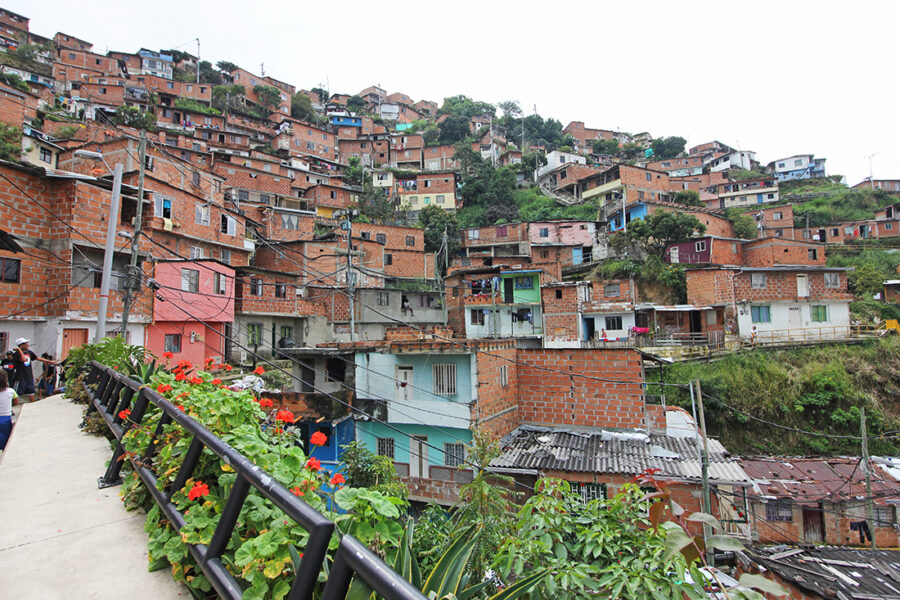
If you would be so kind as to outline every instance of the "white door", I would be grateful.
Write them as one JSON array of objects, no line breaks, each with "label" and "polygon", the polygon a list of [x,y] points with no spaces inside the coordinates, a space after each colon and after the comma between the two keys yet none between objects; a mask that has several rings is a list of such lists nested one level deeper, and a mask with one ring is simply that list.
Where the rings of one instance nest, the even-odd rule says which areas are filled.
[{"label": "white door", "polygon": [[407,403],[412,400],[413,370],[413,366],[397,366],[395,370],[395,375],[397,390],[395,398],[398,402]]},{"label": "white door", "polygon": [[799,298],[804,298],[809,297],[808,279],[806,274],[797,274],[796,278],[797,282],[797,294]]},{"label": "white door", "polygon": [[801,335],[802,320],[801,317],[801,309],[799,304],[795,305],[788,306],[788,333],[789,337],[792,337]]},{"label": "white door", "polygon": [[670,249],[670,264],[679,264],[679,250],[678,246],[672,246]]},{"label": "white door", "polygon": [[411,477],[428,477],[428,455],[427,436],[412,436],[410,439],[410,464],[409,473]]}]

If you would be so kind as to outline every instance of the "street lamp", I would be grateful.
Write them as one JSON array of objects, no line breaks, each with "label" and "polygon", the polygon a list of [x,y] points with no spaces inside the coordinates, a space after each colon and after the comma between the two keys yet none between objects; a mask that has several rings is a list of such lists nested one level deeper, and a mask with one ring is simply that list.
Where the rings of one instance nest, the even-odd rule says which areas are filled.
[{"label": "street lamp", "polygon": [[106,239],[101,284],[100,299],[98,308],[97,323],[95,334],[95,343],[100,341],[106,334],[106,319],[113,257],[115,246],[116,228],[118,219],[123,169],[122,163],[116,163],[115,168],[111,169],[103,157],[102,153],[85,150],[76,150],[73,154],[77,157],[101,161],[114,174],[111,203]]},{"label": "street lamp", "polygon": [[872,158],[877,155],[879,154],[879,151],[868,156],[869,165],[870,169],[870,189],[874,190],[874,183],[872,165]]}]

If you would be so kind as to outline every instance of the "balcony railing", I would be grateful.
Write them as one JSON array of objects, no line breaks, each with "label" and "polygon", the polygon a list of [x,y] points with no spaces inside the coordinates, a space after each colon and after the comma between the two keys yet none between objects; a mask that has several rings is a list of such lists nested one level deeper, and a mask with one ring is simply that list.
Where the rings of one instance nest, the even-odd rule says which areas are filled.
[{"label": "balcony railing", "polygon": [[[102,488],[120,483],[121,457],[126,455],[122,440],[126,432],[119,413],[130,409],[129,420],[140,426],[152,404],[164,413],[144,453],[127,454],[128,460],[171,525],[178,530],[186,524],[185,518],[171,499],[174,492],[182,488],[190,478],[202,454],[210,451],[236,472],[236,477],[209,544],[186,544],[197,564],[222,599],[239,600],[244,592],[222,559],[251,487],[281,510],[309,534],[288,598],[294,600],[311,597],[322,570],[335,526],[331,521],[294,495],[276,480],[152,389],[94,360],[84,386],[91,400],[89,411],[98,411],[118,442],[106,472],[98,481]],[[378,594],[388,599],[426,600],[421,593],[351,535],[342,535],[320,597],[326,600],[345,598],[354,575],[366,583]],[[172,423],[181,426],[193,439],[174,480],[168,488],[162,488],[152,466],[157,447],[155,441]]]}]

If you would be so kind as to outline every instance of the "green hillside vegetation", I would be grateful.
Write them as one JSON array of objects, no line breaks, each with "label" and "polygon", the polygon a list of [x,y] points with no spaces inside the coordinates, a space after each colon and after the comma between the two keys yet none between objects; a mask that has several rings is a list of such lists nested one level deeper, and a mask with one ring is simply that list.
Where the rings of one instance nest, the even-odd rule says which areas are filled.
[{"label": "green hillside vegetation", "polygon": [[[705,412],[710,435],[717,437],[732,453],[748,455],[761,454],[796,455],[859,455],[859,440],[818,437],[780,429],[778,425],[819,433],[858,436],[860,431],[860,408],[865,406],[870,436],[900,430],[900,337],[894,336],[854,345],[835,345],[785,350],[757,350],[734,354],[713,362],[685,362],[664,366],[662,372],[648,373],[648,381],[683,382],[700,379],[703,392],[743,412],[776,425],[759,422],[735,412],[712,399],[705,399]],[[869,441],[872,454],[897,454],[900,449],[898,440],[886,438]],[[691,410],[690,396],[687,390],[665,387],[667,404],[676,404]],[[650,386],[651,393],[658,393],[659,386]]]}]

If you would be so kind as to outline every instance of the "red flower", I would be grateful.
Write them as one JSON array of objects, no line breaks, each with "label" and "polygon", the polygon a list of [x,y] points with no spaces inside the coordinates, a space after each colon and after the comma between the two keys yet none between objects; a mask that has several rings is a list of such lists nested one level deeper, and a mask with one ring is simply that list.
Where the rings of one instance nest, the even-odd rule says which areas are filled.
[{"label": "red flower", "polygon": [[184,375],[184,373],[180,371],[179,370],[175,376],[175,380],[178,381],[183,381],[187,379],[186,375]]},{"label": "red flower", "polygon": [[203,382],[202,378],[198,377],[199,376],[195,376],[189,379],[189,383],[197,385],[198,384],[202,384]]},{"label": "red flower", "polygon": [[263,398],[258,401],[260,406],[260,408],[266,409],[267,408],[271,408],[274,406],[274,402],[270,399],[266,398]]},{"label": "red flower", "polygon": [[177,363],[177,366],[183,369],[189,369],[192,367],[192,363],[186,360],[182,360]]},{"label": "red flower", "polygon": [[220,379],[216,378],[215,378],[210,382],[214,385],[219,385],[222,383]]},{"label": "red flower", "polygon": [[125,420],[130,416],[131,412],[128,408],[123,410],[119,412],[119,417],[121,420]]},{"label": "red flower", "polygon": [[265,372],[262,366],[258,366],[253,372],[254,374],[261,375]]},{"label": "red flower", "polygon": [[205,364],[210,364],[214,362],[214,359],[211,357],[210,357],[205,360]]},{"label": "red flower", "polygon": [[165,384],[161,384],[157,386],[157,392],[161,394],[163,394],[173,389],[171,385]]},{"label": "red flower", "polygon": [[321,467],[320,461],[316,458],[311,458],[306,462],[306,467],[314,471],[320,471]]},{"label": "red flower", "polygon": [[330,485],[335,486],[340,485],[346,483],[344,476],[340,473],[336,473],[330,480]]},{"label": "red flower", "polygon": [[174,356],[175,355],[171,352],[167,352],[169,351],[165,352],[164,352],[162,356],[166,359],[172,359]]},{"label": "red flower", "polygon": [[177,407],[180,411],[185,412],[187,411],[183,405],[177,405]]},{"label": "red flower", "polygon": [[318,446],[324,446],[327,442],[327,437],[323,432],[317,431],[311,435],[310,440],[310,444]]},{"label": "red flower", "polygon": [[299,496],[304,496],[305,494],[300,488],[299,486],[295,486],[290,490],[294,495]]},{"label": "red flower", "polygon": [[118,370],[120,368],[116,365],[114,366],[113,367],[114,370]]},{"label": "red flower", "polygon": [[276,414],[276,420],[285,422],[286,423],[293,423],[295,419],[295,415],[291,411],[285,410],[279,410]]},{"label": "red flower", "polygon": [[182,392],[175,397],[180,398],[185,398],[189,396],[189,392]]},{"label": "red flower", "polygon": [[225,370],[228,371],[232,370],[234,368],[230,365],[224,365]]},{"label": "red flower", "polygon": [[208,485],[198,480],[194,484],[188,494],[188,499],[192,501],[198,498],[209,495],[209,489]]}]

